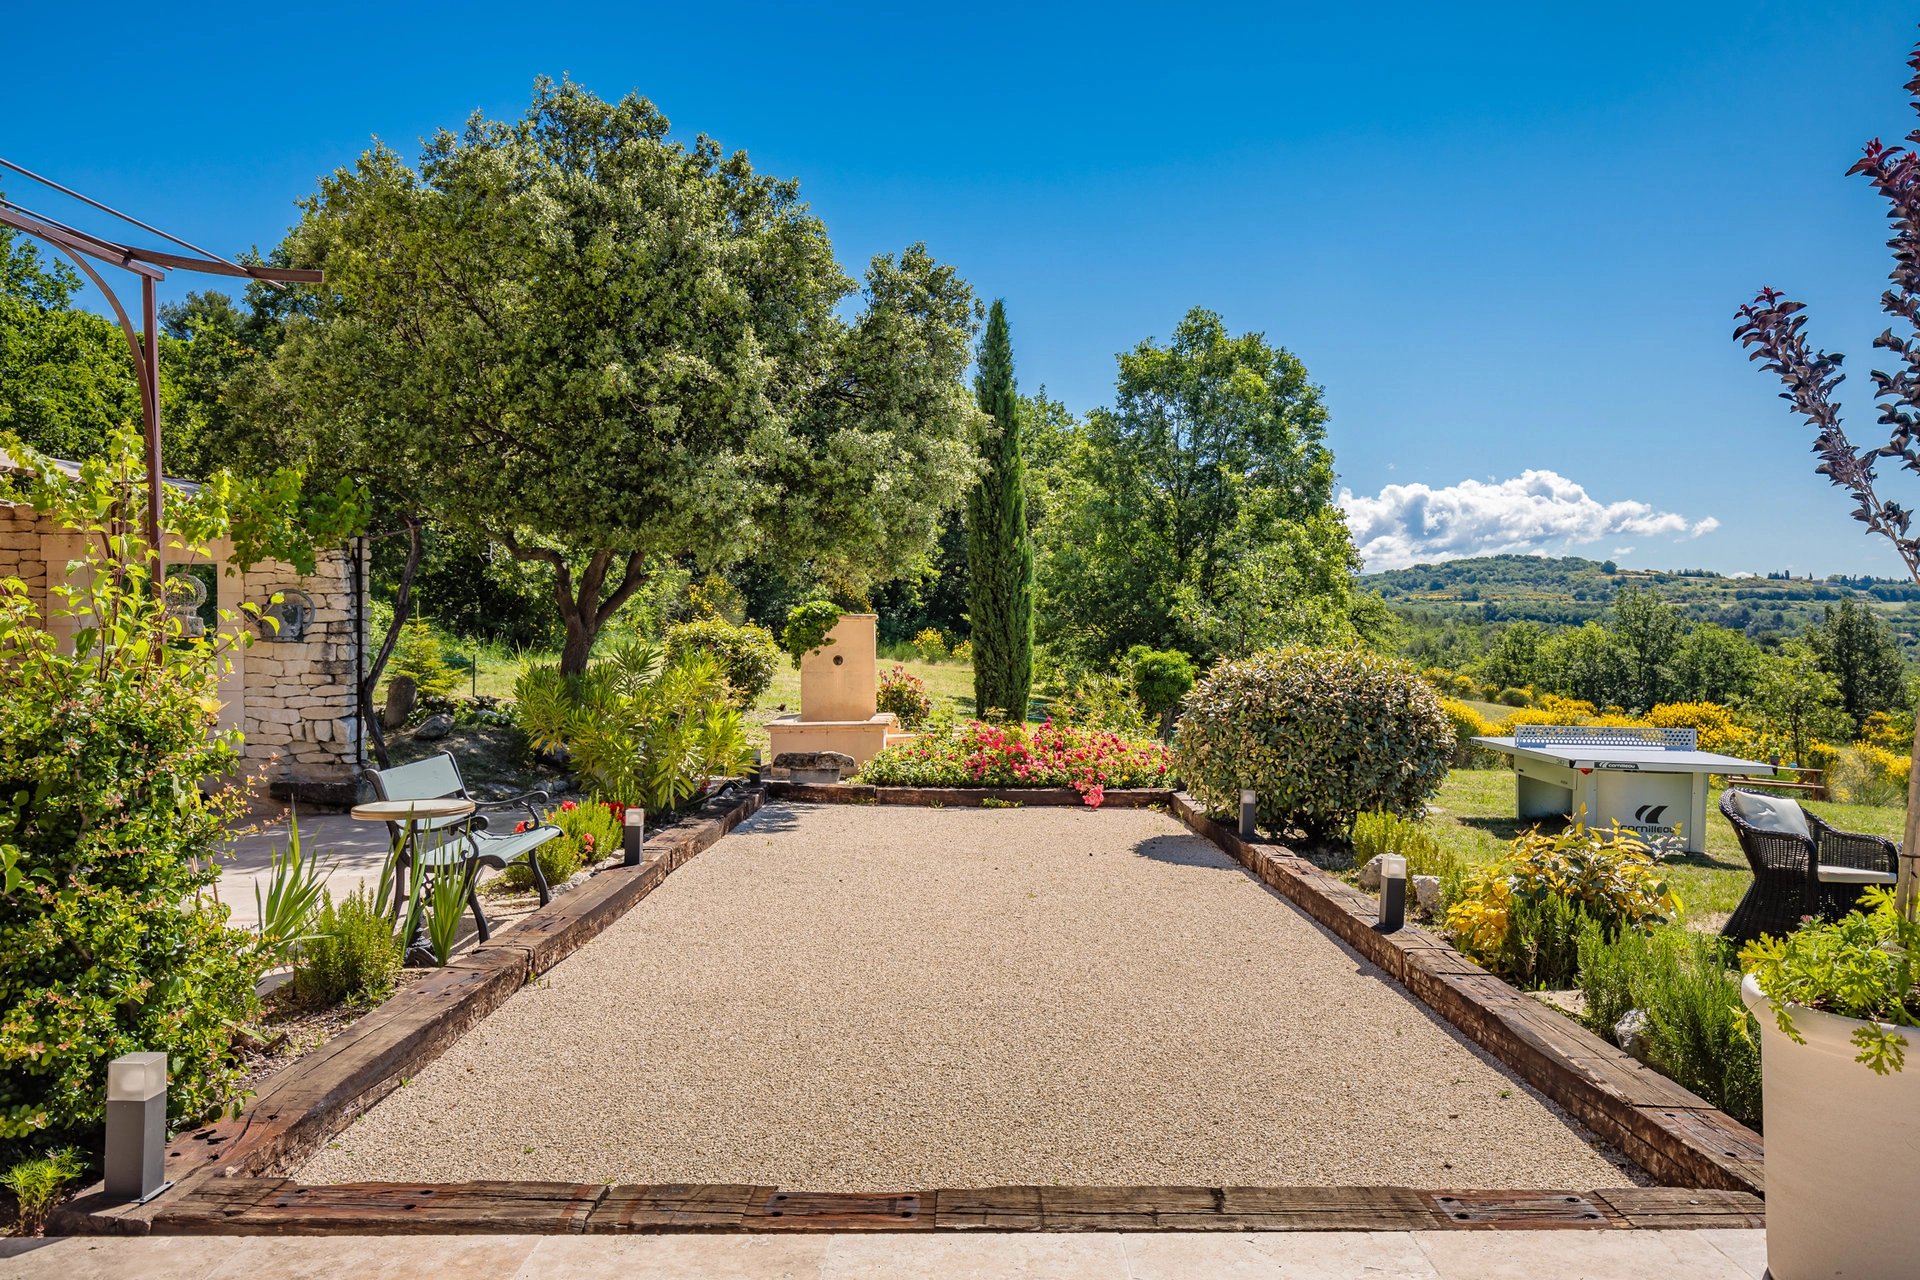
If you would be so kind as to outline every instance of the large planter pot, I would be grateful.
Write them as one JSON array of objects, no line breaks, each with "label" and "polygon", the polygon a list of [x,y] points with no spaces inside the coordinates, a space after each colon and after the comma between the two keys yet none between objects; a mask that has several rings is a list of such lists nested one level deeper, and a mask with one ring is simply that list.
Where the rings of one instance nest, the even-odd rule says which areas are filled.
[{"label": "large planter pot", "polygon": [[1795,1006],[1792,1011],[1794,1026],[1807,1043],[1796,1043],[1779,1029],[1771,1006],[1750,974],[1744,980],[1741,994],[1761,1027],[1765,1156],[1765,1204],[1768,1269],[1773,1280],[1912,1280],[1920,1271],[1920,1077],[1920,1037],[1910,1033],[1906,1070],[1881,1076],[1855,1060],[1858,1048],[1850,1038],[1864,1022]]}]

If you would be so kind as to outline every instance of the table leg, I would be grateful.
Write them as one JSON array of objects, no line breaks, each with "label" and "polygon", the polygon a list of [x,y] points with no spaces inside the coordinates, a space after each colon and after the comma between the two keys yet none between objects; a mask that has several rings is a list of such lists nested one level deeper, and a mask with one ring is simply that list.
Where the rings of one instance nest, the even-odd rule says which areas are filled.
[{"label": "table leg", "polygon": [[401,853],[396,869],[396,901],[398,909],[405,913],[396,917],[403,923],[413,912],[420,912],[415,918],[415,926],[407,942],[403,962],[407,967],[433,967],[435,962],[424,918],[424,908],[416,901],[425,883],[417,886],[413,884],[413,866],[417,857],[418,824],[410,819],[405,825]]}]

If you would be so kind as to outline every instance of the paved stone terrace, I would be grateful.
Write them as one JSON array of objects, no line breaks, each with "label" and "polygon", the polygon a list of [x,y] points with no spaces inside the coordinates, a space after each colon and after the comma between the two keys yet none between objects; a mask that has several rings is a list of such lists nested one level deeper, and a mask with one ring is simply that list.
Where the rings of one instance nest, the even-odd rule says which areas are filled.
[{"label": "paved stone terrace", "polygon": [[1166,815],[1150,811],[956,810],[774,805],[680,870],[640,907],[506,1004],[294,1175],[302,1181],[506,1179],[767,1183],[793,1189],[858,1191],[999,1185],[1372,1185],[1597,1189],[1629,1180],[1538,1098],[1291,907]]},{"label": "paved stone terrace", "polygon": [[871,1235],[570,1237],[470,1236],[254,1238],[190,1237],[0,1241],[0,1280],[383,1280],[447,1276],[470,1280],[624,1280],[630,1277],[698,1277],[711,1280],[891,1280],[901,1277],[1086,1280],[1422,1280],[1763,1280],[1763,1233],[1753,1230],[1612,1231],[1553,1231],[1217,1234],[1212,1233]]}]

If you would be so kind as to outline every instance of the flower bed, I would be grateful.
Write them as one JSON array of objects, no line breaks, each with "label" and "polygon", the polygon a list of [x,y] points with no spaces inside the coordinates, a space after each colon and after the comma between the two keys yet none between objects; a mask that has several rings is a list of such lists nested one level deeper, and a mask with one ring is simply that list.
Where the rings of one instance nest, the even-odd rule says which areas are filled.
[{"label": "flower bed", "polygon": [[1156,788],[1169,786],[1171,774],[1168,749],[1159,742],[1131,740],[1113,733],[1046,722],[1032,728],[967,721],[945,736],[933,734],[883,750],[863,767],[857,781],[878,786],[1026,788],[1072,787],[1089,807],[1099,807],[1107,788]]}]

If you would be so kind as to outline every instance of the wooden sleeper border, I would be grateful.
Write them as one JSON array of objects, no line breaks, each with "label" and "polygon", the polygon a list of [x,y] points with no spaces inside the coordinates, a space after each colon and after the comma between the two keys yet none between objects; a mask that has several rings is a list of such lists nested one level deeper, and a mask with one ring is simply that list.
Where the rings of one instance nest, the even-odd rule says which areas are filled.
[{"label": "wooden sleeper border", "polygon": [[162,1209],[151,1224],[155,1233],[272,1235],[478,1233],[555,1234],[649,1234],[695,1232],[1145,1231],[1190,1230],[1249,1231],[1754,1228],[1762,1225],[1761,1202],[1749,1193],[1665,1188],[1618,1188],[1579,1194],[1563,1191],[1421,1191],[1392,1187],[1001,1187],[879,1193],[816,1193],[746,1185],[614,1185],[519,1182],[436,1184],[367,1183],[308,1186],[273,1177],[208,1180]]},{"label": "wooden sleeper border", "polygon": [[165,1168],[173,1187],[143,1206],[109,1205],[98,1191],[80,1196],[51,1215],[50,1231],[75,1234],[146,1234],[152,1219],[185,1196],[219,1193],[203,1188],[209,1179],[232,1186],[293,1167],[430,1062],[528,982],[558,964],[648,896],[666,877],[760,808],[766,795],[758,783],[723,793],[686,818],[647,839],[642,864],[608,868],[440,970],[391,997],[333,1039],[269,1079],[240,1115],[178,1135],[168,1146]]},{"label": "wooden sleeper border", "polygon": [[1412,994],[1664,1184],[1764,1194],[1762,1137],[1694,1094],[1482,968],[1440,938],[1412,925],[1390,934],[1376,929],[1377,900],[1279,845],[1242,841],[1234,830],[1207,815],[1197,801],[1183,791],[1172,799],[1175,815],[1406,988]]}]

